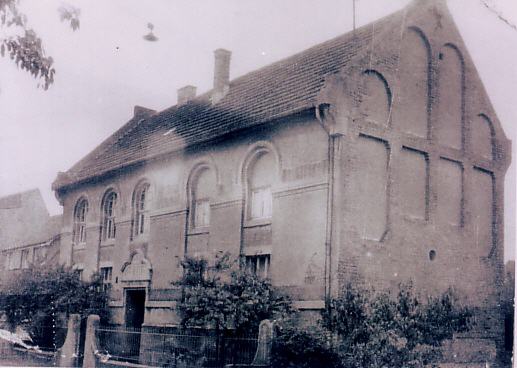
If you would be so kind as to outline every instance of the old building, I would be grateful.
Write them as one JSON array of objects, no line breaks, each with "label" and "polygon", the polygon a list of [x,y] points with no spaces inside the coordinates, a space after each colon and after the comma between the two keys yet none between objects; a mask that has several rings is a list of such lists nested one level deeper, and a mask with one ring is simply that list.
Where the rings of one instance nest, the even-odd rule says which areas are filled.
[{"label": "old building", "polygon": [[60,233],[62,225],[62,216],[50,216],[39,190],[35,189],[0,198],[0,265],[0,283],[7,282],[20,273],[34,266],[57,265],[59,261],[60,239]]},{"label": "old building", "polygon": [[99,270],[111,286],[114,323],[133,325],[174,325],[178,321],[173,309],[179,293],[172,284],[182,274],[180,261],[186,254],[210,257],[225,250],[242,257],[248,266],[290,292],[300,310],[317,311],[324,308],[326,298],[337,294],[343,284],[350,281],[384,288],[411,279],[419,290],[432,295],[453,286],[464,302],[479,309],[478,333],[485,337],[501,337],[502,321],[497,309],[503,278],[503,179],[510,160],[510,146],[444,1],[416,1],[391,16],[230,81],[230,51],[215,50],[214,89],[197,97],[195,86],[178,89],[178,104],[158,113],[138,106],[132,119],[67,172],[59,174],[53,187],[64,208],[61,261],[82,270],[86,276]]}]

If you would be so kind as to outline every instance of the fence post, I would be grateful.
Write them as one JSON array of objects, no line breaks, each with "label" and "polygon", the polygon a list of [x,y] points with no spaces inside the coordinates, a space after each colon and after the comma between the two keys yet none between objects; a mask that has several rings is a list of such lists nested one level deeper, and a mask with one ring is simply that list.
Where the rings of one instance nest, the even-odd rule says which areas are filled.
[{"label": "fence post", "polygon": [[259,329],[257,350],[253,361],[251,366],[269,366],[271,363],[271,355],[272,347],[274,336],[274,323],[267,319],[260,322]]},{"label": "fence post", "polygon": [[68,319],[67,328],[66,338],[64,343],[62,347],[59,351],[58,360],[60,367],[72,367],[77,366],[79,351],[79,346],[80,332],[81,322],[80,315],[76,314],[71,314]]},{"label": "fence post", "polygon": [[97,315],[89,315],[87,321],[86,333],[83,364],[83,368],[92,368],[96,367],[96,352],[98,351],[96,337],[96,331],[99,326],[100,317]]}]

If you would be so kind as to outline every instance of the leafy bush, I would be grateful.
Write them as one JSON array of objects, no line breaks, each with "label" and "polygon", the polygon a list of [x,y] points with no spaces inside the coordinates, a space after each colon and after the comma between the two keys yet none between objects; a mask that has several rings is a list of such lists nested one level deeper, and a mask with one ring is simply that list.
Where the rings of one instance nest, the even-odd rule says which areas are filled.
[{"label": "leafy bush", "polygon": [[338,349],[345,367],[422,367],[435,361],[440,355],[439,347],[442,341],[451,338],[455,332],[463,332],[468,329],[471,313],[468,309],[456,305],[457,301],[451,289],[438,297],[430,297],[423,303],[415,294],[411,284],[400,286],[397,295],[393,296],[388,292],[377,293],[356,288],[349,285],[345,288],[341,297],[331,302],[331,310],[324,315],[323,322],[324,326],[339,336]]},{"label": "leafy bush", "polygon": [[429,297],[424,303],[415,295],[411,284],[401,285],[396,296],[386,292],[377,293],[347,285],[339,298],[331,300],[330,309],[323,313],[321,327],[306,329],[289,326],[279,331],[274,350],[274,367],[344,367],[348,368],[423,367],[436,361],[440,356],[439,346],[443,340],[452,338],[453,333],[468,331],[471,314],[469,309],[458,306],[454,293],[450,290],[438,297]]},{"label": "leafy bush", "polygon": [[43,268],[35,268],[27,270],[0,289],[0,308],[4,313],[11,328],[22,326],[26,328],[36,344],[47,346],[49,338],[49,326],[55,325],[60,316],[66,316],[72,313],[76,313],[85,316],[89,314],[98,314],[104,322],[109,318],[108,298],[102,287],[102,280],[98,275],[94,275],[91,281],[81,281],[76,272],[62,266],[53,269]]},{"label": "leafy bush", "polygon": [[269,281],[237,267],[236,262],[231,260],[228,254],[217,257],[212,267],[205,259],[186,258],[183,263],[184,271],[183,277],[177,284],[183,288],[183,298],[177,307],[184,327],[195,327],[214,328],[218,330],[234,329],[238,332],[257,331],[261,320],[274,318],[287,315],[292,311],[290,299],[273,287]]},{"label": "leafy bush", "polygon": [[276,337],[273,344],[272,355],[272,366],[276,368],[314,368],[318,367],[339,368],[343,367],[338,354],[332,347],[331,341],[332,337],[328,330],[316,326],[311,328],[310,330],[301,328],[292,323],[288,323],[277,330]]}]

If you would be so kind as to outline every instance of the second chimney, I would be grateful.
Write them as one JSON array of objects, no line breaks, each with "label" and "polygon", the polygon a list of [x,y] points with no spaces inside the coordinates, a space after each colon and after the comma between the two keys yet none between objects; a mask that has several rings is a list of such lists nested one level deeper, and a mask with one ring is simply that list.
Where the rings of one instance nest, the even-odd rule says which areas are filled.
[{"label": "second chimney", "polygon": [[221,48],[214,51],[215,58],[214,71],[214,84],[213,89],[212,102],[215,103],[222,99],[227,92],[229,88],[230,72],[230,66],[231,52],[227,50]]},{"label": "second chimney", "polygon": [[177,104],[180,105],[184,104],[195,98],[196,94],[196,87],[191,85],[187,85],[177,90]]}]

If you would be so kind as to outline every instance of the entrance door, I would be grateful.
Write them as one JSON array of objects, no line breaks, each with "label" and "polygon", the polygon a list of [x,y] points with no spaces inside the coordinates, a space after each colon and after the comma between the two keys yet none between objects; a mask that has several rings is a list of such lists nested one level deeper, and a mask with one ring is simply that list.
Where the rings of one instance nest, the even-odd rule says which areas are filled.
[{"label": "entrance door", "polygon": [[125,323],[126,327],[141,328],[144,321],[145,307],[145,289],[131,289],[126,291],[126,298]]},{"label": "entrance door", "polygon": [[132,362],[137,363],[139,362],[141,335],[141,327],[144,321],[145,307],[145,289],[126,289],[125,303],[126,307],[125,312],[125,324],[128,329],[124,334],[125,341],[124,346],[125,346],[123,354]]}]

